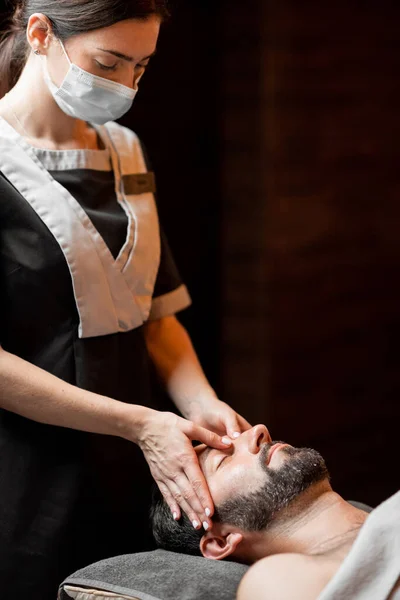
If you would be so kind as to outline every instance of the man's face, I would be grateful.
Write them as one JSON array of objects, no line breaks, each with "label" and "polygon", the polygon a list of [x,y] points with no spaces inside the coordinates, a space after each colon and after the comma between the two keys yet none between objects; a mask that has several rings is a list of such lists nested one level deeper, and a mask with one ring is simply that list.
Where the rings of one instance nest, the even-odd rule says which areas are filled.
[{"label": "man's face", "polygon": [[[219,515],[226,522],[227,518],[250,529],[267,526],[277,512],[286,506],[297,496],[311,485],[329,477],[324,461],[317,451],[306,448],[295,448],[282,442],[273,442],[265,426],[259,424],[244,433],[225,450],[212,449],[203,445],[196,447],[200,464],[206,479],[217,510],[226,507]],[[257,520],[251,517],[258,513]]]},{"label": "man's face", "polygon": [[[271,437],[266,427],[262,425],[258,425],[244,433],[237,439],[232,442],[232,446],[224,450],[219,450],[208,447],[203,444],[196,447],[195,451],[197,452],[200,465],[208,484],[214,502],[217,506],[232,496],[240,493],[256,491],[265,481],[265,473],[263,466],[267,459],[267,452],[272,443]],[[279,449],[272,458],[269,466],[277,469],[284,459]]]}]

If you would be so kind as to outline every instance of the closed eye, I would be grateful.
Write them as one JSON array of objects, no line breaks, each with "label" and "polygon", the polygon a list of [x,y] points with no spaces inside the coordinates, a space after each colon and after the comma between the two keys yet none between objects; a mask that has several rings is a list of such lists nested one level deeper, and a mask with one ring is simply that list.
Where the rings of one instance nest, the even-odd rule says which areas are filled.
[{"label": "closed eye", "polygon": [[221,466],[224,461],[228,458],[229,458],[229,455],[225,455],[219,463],[217,469],[218,470]]},{"label": "closed eye", "polygon": [[95,61],[99,67],[103,70],[108,71],[115,71],[117,67],[118,63],[116,63],[113,65],[109,66],[105,65],[100,62],[96,60]]}]

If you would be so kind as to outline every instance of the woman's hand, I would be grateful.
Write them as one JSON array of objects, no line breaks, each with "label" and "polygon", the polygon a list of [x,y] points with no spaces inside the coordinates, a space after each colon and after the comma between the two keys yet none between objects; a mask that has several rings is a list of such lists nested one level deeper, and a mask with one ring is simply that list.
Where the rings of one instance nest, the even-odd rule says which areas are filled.
[{"label": "woman's hand", "polygon": [[215,397],[210,396],[208,398],[192,402],[188,411],[187,415],[189,419],[198,425],[216,433],[222,436],[227,435],[231,438],[237,438],[243,432],[252,427],[249,422],[233,410],[229,405]]},{"label": "woman's hand", "polygon": [[226,449],[232,442],[226,438],[224,443],[220,436],[172,413],[150,410],[147,414],[137,441],[144,454],[152,475],[176,520],[180,518],[182,509],[187,515],[197,530],[202,526],[207,530],[211,525],[210,518],[214,511],[213,502],[205,479],[199,465],[198,458],[190,441],[195,440],[218,449]]}]

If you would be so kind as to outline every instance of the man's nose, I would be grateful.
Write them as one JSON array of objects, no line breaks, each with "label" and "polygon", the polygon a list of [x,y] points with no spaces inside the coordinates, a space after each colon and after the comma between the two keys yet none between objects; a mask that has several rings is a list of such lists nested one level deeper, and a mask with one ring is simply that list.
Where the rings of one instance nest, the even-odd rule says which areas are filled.
[{"label": "man's nose", "polygon": [[247,442],[249,451],[254,454],[258,454],[262,445],[266,443],[271,443],[272,441],[271,437],[268,430],[265,425],[258,424],[243,434],[242,433],[242,437],[248,436]]}]

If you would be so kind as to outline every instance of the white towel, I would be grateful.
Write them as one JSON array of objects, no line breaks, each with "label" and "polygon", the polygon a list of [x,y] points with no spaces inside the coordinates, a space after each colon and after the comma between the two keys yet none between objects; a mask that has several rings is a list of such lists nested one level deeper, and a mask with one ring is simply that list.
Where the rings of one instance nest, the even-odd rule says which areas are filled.
[{"label": "white towel", "polygon": [[[335,575],[320,595],[317,600],[387,600],[400,579],[400,491],[379,506],[369,515],[348,555]],[[400,588],[391,599],[392,600],[400,600]]]}]

